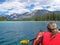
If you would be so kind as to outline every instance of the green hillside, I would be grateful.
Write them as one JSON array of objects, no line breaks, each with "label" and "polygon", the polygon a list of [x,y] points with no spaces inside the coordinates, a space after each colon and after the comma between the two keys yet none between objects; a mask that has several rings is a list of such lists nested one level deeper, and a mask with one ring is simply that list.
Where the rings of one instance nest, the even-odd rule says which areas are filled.
[{"label": "green hillside", "polygon": [[55,15],[51,14],[46,14],[48,15],[43,15],[31,18],[25,18],[21,20],[23,21],[60,21],[60,14],[53,14]]},{"label": "green hillside", "polygon": [[0,19],[0,21],[7,21],[7,18],[3,16],[1,16]]}]

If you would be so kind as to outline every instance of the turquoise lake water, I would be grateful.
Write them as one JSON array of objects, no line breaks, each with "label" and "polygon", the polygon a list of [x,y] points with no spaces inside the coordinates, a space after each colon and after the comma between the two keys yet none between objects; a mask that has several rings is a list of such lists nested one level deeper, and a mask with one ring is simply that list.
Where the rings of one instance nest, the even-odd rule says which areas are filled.
[{"label": "turquoise lake water", "polygon": [[[41,28],[42,31],[46,31],[47,29],[46,30],[47,22],[48,21],[43,22],[45,21],[36,21],[38,22],[32,21],[28,21],[30,22],[24,21],[20,21],[22,22],[18,21],[14,22],[15,21],[11,22],[10,21],[8,22],[0,22],[0,45],[21,45],[19,42],[20,40],[25,39],[33,39],[40,30]],[[58,26],[59,29],[60,27],[60,22],[56,22]],[[28,44],[31,45],[32,45],[32,41],[31,43]]]}]

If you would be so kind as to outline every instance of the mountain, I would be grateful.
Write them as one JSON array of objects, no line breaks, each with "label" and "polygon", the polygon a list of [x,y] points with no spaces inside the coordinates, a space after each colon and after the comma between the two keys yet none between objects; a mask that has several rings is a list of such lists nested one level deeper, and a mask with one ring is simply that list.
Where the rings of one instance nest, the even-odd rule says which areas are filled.
[{"label": "mountain", "polygon": [[55,14],[60,14],[60,11],[54,11]]},{"label": "mountain", "polygon": [[51,11],[45,10],[36,10],[32,11],[32,13],[28,14],[34,17],[35,16],[46,15],[48,13],[53,13]]},{"label": "mountain", "polygon": [[35,10],[31,12],[26,12],[22,14],[13,13],[13,14],[5,16],[7,17],[7,20],[21,20],[25,18],[31,18],[44,15],[50,14],[50,15],[54,13],[58,14],[59,12],[60,14],[60,11],[54,11],[54,12],[43,9],[44,10]]},{"label": "mountain", "polygon": [[26,16],[28,12],[21,14],[14,13],[10,15],[8,15],[6,16],[7,20],[18,20],[16,19],[23,17],[21,16]]}]

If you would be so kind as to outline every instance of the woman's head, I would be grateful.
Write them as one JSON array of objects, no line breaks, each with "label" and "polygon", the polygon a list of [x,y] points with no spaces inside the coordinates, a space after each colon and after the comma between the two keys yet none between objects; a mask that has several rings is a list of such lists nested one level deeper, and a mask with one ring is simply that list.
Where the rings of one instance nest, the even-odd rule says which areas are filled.
[{"label": "woman's head", "polygon": [[54,22],[49,22],[47,26],[48,31],[52,32],[53,31],[57,29],[57,24]]}]

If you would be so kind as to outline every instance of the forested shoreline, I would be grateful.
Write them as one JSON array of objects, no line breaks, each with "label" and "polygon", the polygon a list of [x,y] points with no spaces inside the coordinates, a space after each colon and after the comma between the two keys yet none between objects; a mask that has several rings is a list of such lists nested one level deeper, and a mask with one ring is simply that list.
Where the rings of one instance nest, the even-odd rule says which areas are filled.
[{"label": "forested shoreline", "polygon": [[48,14],[46,15],[42,15],[34,17],[28,18],[24,18],[20,20],[8,20],[7,17],[1,16],[0,17],[0,21],[60,21],[60,14]]}]

